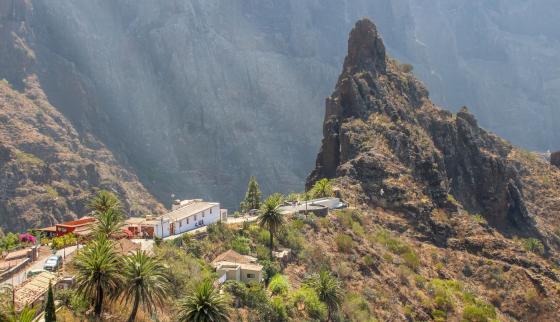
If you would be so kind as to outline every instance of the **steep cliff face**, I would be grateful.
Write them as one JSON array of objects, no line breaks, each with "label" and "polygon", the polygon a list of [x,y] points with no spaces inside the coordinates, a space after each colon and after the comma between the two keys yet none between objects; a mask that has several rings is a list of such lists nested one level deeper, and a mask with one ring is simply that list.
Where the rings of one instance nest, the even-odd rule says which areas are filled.
[{"label": "steep cliff face", "polygon": [[[3,16],[26,35],[17,34],[35,55],[36,71],[50,102],[66,116],[80,132],[92,132],[120,158],[131,164],[144,184],[163,201],[170,201],[170,195],[219,199],[229,207],[236,207],[249,175],[256,175],[265,192],[300,190],[305,176],[311,168],[319,140],[322,98],[328,95],[345,52],[346,33],[355,19],[365,16],[376,18],[386,37],[386,44],[396,56],[414,64],[417,74],[428,83],[436,100],[457,109],[465,103],[480,116],[482,125],[531,148],[553,148],[558,134],[550,121],[556,119],[557,87],[556,75],[546,66],[554,64],[558,47],[557,34],[551,32],[555,16],[544,15],[539,1],[460,1],[364,0],[342,1],[333,0],[277,1],[213,0],[197,1],[61,1],[1,0]],[[7,51],[2,54],[0,74],[17,87],[24,79],[18,73],[29,68],[25,59],[16,63]],[[521,11],[535,24],[517,23]],[[559,9],[556,3],[548,0],[545,6],[552,12]]]},{"label": "steep cliff face", "polygon": [[[334,93],[327,99],[322,147],[317,158],[316,168],[308,179],[308,186],[320,178],[334,178],[350,191],[360,191],[354,196],[370,205],[381,205],[391,209],[406,212],[427,220],[425,230],[440,242],[446,239],[431,228],[430,215],[436,208],[456,212],[463,208],[473,214],[482,214],[490,224],[505,233],[551,239],[556,246],[558,241],[552,233],[559,221],[558,188],[559,171],[536,156],[518,149],[499,137],[479,127],[473,115],[464,107],[456,115],[441,109],[430,101],[425,87],[407,71],[407,67],[386,56],[384,45],[375,26],[368,20],[360,20],[351,32],[348,44],[348,53]],[[534,195],[547,195],[552,204],[547,208],[535,200]]]},{"label": "steep cliff face", "polygon": [[[308,187],[321,178],[331,178],[349,204],[365,212],[371,226],[380,225],[397,234],[414,240],[422,257],[435,245],[437,250],[431,250],[433,259],[440,254],[446,258],[445,273],[433,265],[420,270],[419,274],[426,278],[436,274],[445,279],[458,279],[489,299],[497,309],[509,316],[499,319],[540,320],[557,320],[560,302],[556,288],[560,280],[554,265],[560,258],[560,171],[539,155],[520,150],[501,138],[479,127],[475,118],[465,107],[455,114],[441,109],[430,101],[427,88],[410,73],[410,68],[387,56],[384,44],[375,25],[365,18],[359,21],[350,34],[347,57],[333,94],[327,98],[323,132],[324,136],[315,169],[308,178]],[[405,282],[401,290],[391,285],[391,270],[398,270],[389,259],[390,270],[377,272],[375,276],[403,306],[407,303],[421,319],[435,319],[437,313],[426,308],[410,290],[413,286]],[[500,284],[486,284],[478,273],[473,275],[469,267],[483,267],[485,261],[521,273],[522,277],[502,276]],[[541,299],[551,309],[537,310],[523,305],[518,295],[535,286]],[[534,251],[542,243],[541,256],[535,256],[518,241],[524,239],[533,243],[526,248]],[[356,241],[361,238],[350,233]],[[365,276],[363,283],[370,283]]]},{"label": "steep cliff face", "polygon": [[53,107],[49,104],[35,77],[31,76],[26,79],[24,92],[18,92],[4,81],[0,81],[0,225],[10,230],[21,230],[31,227],[46,226],[88,214],[87,203],[98,188],[116,192],[122,198],[124,210],[131,215],[142,215],[162,212],[163,208],[145,189],[138,181],[137,177],[117,162],[111,153],[96,141],[86,143],[68,121]]},{"label": "steep cliff face", "polygon": [[[9,230],[22,230],[32,227],[45,226],[85,215],[89,211],[86,207],[88,201],[98,189],[107,189],[115,192],[122,198],[124,209],[128,214],[137,215],[163,212],[163,207],[142,185],[134,174],[119,162],[103,144],[88,132],[79,133],[61,112],[50,103],[42,88],[43,84],[36,74],[41,72],[36,60],[37,56],[30,43],[35,38],[26,22],[32,12],[30,3],[23,1],[0,1],[0,65],[1,77],[6,79],[0,81],[0,227]],[[81,82],[75,82],[71,90],[79,89]]]}]

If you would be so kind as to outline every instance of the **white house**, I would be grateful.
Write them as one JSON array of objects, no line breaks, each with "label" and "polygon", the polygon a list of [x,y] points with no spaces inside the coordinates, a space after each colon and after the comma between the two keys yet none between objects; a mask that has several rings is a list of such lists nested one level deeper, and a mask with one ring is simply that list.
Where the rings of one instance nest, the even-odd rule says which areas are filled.
[{"label": "white house", "polygon": [[257,259],[253,257],[245,255],[242,255],[232,250],[229,250],[219,255],[212,261],[212,265],[215,269],[218,276],[219,276],[218,280],[220,284],[228,280],[241,281],[246,283],[253,282],[263,282],[263,266],[256,263]]},{"label": "white house", "polygon": [[154,234],[158,237],[167,237],[171,235],[181,234],[188,231],[213,223],[217,222],[221,220],[221,213],[220,204],[218,203],[202,201],[201,199],[182,201],[179,205],[174,205],[174,210],[153,220],[154,224]]},{"label": "white house", "polygon": [[162,238],[183,233],[216,222],[227,219],[227,210],[221,209],[219,203],[202,201],[202,199],[195,199],[191,200],[177,201],[173,204],[172,210],[168,213],[157,217],[135,218],[131,218],[127,220],[128,228],[134,235],[141,235],[145,232],[149,236],[154,236]]}]

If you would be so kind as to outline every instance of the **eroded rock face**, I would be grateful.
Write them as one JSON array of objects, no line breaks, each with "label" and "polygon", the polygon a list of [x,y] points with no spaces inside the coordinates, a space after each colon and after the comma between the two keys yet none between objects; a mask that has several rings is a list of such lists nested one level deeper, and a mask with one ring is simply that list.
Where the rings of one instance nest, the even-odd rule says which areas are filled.
[{"label": "eroded rock face", "polygon": [[118,193],[127,214],[139,216],[152,213],[161,213],[164,209],[145,189],[139,182],[137,177],[115,159],[113,155],[98,142],[94,143],[81,140],[79,134],[67,120],[54,108],[48,102],[39,85],[36,77],[30,75],[25,81],[25,89],[20,93],[4,81],[0,81],[0,227],[12,231],[20,231],[28,228],[49,226],[64,221],[87,215],[90,211],[87,207],[88,202],[98,189],[106,189]]},{"label": "eroded rock face", "polygon": [[348,54],[334,92],[327,100],[323,132],[324,136],[315,169],[308,179],[308,187],[320,178],[335,178],[343,185],[349,186],[365,195],[360,199],[373,204],[380,204],[390,208],[409,212],[416,218],[423,218],[428,221],[432,210],[441,208],[455,211],[462,207],[472,213],[483,214],[491,225],[503,231],[543,237],[526,205],[523,182],[519,164],[510,160],[515,149],[511,144],[479,127],[475,118],[465,107],[455,114],[440,109],[430,101],[426,88],[406,70],[405,66],[386,56],[382,40],[373,24],[368,20],[360,20],[350,34]]},{"label": "eroded rock face", "polygon": [[[86,131],[79,133],[63,114],[51,104],[43,89],[44,84],[38,76],[43,71],[38,67],[36,54],[30,44],[35,37],[29,29],[29,16],[32,12],[30,3],[25,1],[0,0],[0,74],[8,80],[0,80],[0,227],[9,231],[21,231],[29,228],[47,226],[63,221],[77,218],[88,214],[87,203],[97,190],[105,189],[118,193],[127,214],[132,215],[156,214],[164,211],[163,206],[145,189],[136,176],[124,162],[119,162],[103,143]],[[82,83],[78,82],[66,89],[79,96]]]},{"label": "eroded rock face", "polygon": [[[557,35],[553,30],[555,16],[543,16],[539,4],[519,0],[475,1],[354,0],[350,1],[328,0],[275,1],[219,0],[174,1],[126,0],[108,2],[103,0],[79,1],[1,0],[2,17],[29,32],[26,37],[16,33],[34,51],[39,67],[36,71],[50,102],[70,120],[79,132],[91,132],[120,158],[127,159],[145,185],[163,201],[169,201],[171,193],[186,197],[202,197],[220,200],[229,207],[237,207],[250,175],[256,175],[265,193],[276,191],[287,192],[301,190],[305,177],[312,168],[321,135],[322,104],[337,76],[346,51],[346,32],[358,17],[368,16],[376,19],[387,40],[385,45],[399,57],[414,64],[416,72],[429,84],[438,102],[444,102],[452,108],[468,103],[483,124],[528,146],[546,150],[558,135],[548,123],[558,117],[552,108],[557,100],[555,75],[550,67],[557,61],[549,53],[558,51]],[[15,61],[0,47],[0,78],[7,77],[14,86],[23,80],[16,72],[31,69],[27,60]],[[384,50],[383,43],[372,43],[356,48],[351,57]],[[383,70],[384,60],[365,62]],[[545,6],[554,12],[559,5],[548,0]],[[514,109],[516,113],[500,113],[501,108]],[[528,135],[522,129],[529,128],[532,134]]]},{"label": "eroded rock face", "polygon": [[559,151],[551,154],[550,159],[550,163],[555,166],[559,168],[560,168],[560,151]]}]

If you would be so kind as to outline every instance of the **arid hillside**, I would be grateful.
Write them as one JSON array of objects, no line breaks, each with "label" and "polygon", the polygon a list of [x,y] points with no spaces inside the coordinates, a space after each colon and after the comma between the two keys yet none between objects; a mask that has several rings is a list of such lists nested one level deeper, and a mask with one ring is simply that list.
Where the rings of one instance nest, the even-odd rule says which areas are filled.
[{"label": "arid hillside", "polygon": [[81,138],[69,122],[53,107],[49,104],[35,77],[30,75],[25,82],[25,89],[21,92],[15,90],[5,81],[0,81],[0,226],[9,230],[21,230],[32,227],[46,226],[88,214],[87,202],[96,190],[103,189],[114,191],[123,198],[125,211],[130,214],[138,215],[162,212],[163,208],[145,189],[138,181],[137,177],[120,165],[109,151],[92,138]]},{"label": "arid hillside", "polygon": [[[356,233],[351,226],[333,225],[351,237],[353,247],[347,251],[353,274],[361,276],[348,283],[364,291],[364,285],[382,289],[392,302],[400,305],[383,307],[384,320],[402,320],[394,314],[411,314],[420,320],[437,319],[444,311],[446,319],[459,320],[463,310],[458,303],[453,306],[424,302],[419,280],[436,278],[460,283],[451,293],[467,290],[479,296],[496,308],[500,320],[553,321],[560,319],[558,308],[560,304],[558,265],[560,244],[560,171],[537,155],[517,148],[495,135],[479,127],[475,118],[465,107],[455,115],[438,107],[430,101],[427,89],[411,74],[411,68],[387,56],[383,42],[374,24],[366,19],[358,22],[350,34],[348,54],[334,93],[327,99],[323,141],[315,169],[308,179],[309,187],[320,178],[331,178],[340,189],[342,196],[365,215],[358,220],[365,228],[365,233]],[[398,277],[402,261],[382,254],[387,250],[370,248],[380,244],[391,252],[391,242],[385,242],[385,235],[407,240],[420,259],[420,266],[416,267],[416,282],[411,282],[412,274],[406,273],[406,278]],[[329,255],[335,244],[336,233],[329,230],[328,236],[308,237],[319,246],[325,244],[319,251]],[[360,261],[352,260],[368,254],[378,263],[373,271],[360,269]]]}]

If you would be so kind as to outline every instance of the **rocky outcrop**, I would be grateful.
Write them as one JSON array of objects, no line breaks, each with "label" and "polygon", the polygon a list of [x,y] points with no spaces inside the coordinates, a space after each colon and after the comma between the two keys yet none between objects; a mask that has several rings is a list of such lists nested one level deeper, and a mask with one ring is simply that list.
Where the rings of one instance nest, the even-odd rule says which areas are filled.
[{"label": "rocky outcrop", "polygon": [[[305,177],[312,168],[321,135],[322,100],[330,91],[346,51],[346,32],[358,17],[368,16],[376,19],[387,40],[385,44],[396,55],[414,64],[416,73],[427,82],[437,101],[455,108],[467,103],[475,111],[482,124],[528,146],[543,149],[552,148],[558,134],[551,125],[556,118],[557,76],[547,66],[554,65],[558,44],[554,33],[555,17],[544,16],[536,3],[527,4],[522,0],[493,2],[460,0],[458,4],[447,1],[377,0],[271,2],[207,0],[160,2],[148,0],[126,1],[68,1],[0,0],[2,26],[10,26],[2,36],[2,43],[17,36],[19,46],[0,46],[0,76],[20,90],[27,73],[36,73],[49,100],[80,132],[92,133],[119,158],[131,165],[145,186],[163,201],[169,201],[172,193],[179,196],[213,198],[230,207],[237,207],[249,176],[256,175],[265,193],[300,191]],[[379,50],[373,43],[371,48],[360,48],[356,53]],[[13,51],[34,53],[28,57],[13,55]],[[559,5],[546,0],[552,13]],[[527,12],[523,19],[518,18],[518,12]],[[502,113],[507,109],[516,113]]]},{"label": "rocky outcrop", "polygon": [[550,155],[550,163],[555,166],[559,168],[560,168],[560,151],[556,152],[555,152]]},{"label": "rocky outcrop", "polygon": [[[555,267],[559,261],[560,239],[560,170],[549,164],[541,155],[520,149],[480,127],[474,115],[464,106],[455,115],[431,103],[426,87],[410,73],[410,68],[387,56],[381,37],[372,21],[364,19],[356,23],[348,42],[348,54],[333,94],[327,98],[323,130],[324,136],[314,171],[308,177],[307,188],[320,179],[329,177],[351,207],[350,212],[364,212],[361,222],[367,233],[355,231],[345,224],[341,228],[356,244],[349,254],[331,254],[333,247],[324,246],[341,235],[332,231],[335,222],[343,223],[340,213],[331,214],[326,232],[308,234],[307,238],[324,258],[332,258],[334,271],[345,261],[352,262],[368,253],[375,265],[374,273],[369,275],[367,269],[351,275],[349,279],[356,292],[383,287],[392,299],[391,314],[382,309],[375,313],[380,319],[415,320],[440,320],[438,313],[420,294],[425,290],[434,292],[421,283],[410,283],[405,274],[398,273],[403,264],[379,249],[367,249],[379,234],[380,226],[402,238],[409,238],[426,265],[416,271],[420,280],[436,276],[446,281],[457,280],[460,285],[468,285],[469,292],[482,295],[490,301],[488,308],[496,311],[498,320],[540,321],[558,321],[560,303],[557,290],[560,277]],[[469,320],[464,313],[461,318],[446,314],[446,320]]]},{"label": "rocky outcrop", "polygon": [[83,141],[70,123],[53,107],[49,104],[39,85],[36,77],[30,75],[25,81],[25,92],[19,92],[5,81],[0,81],[0,224],[3,229],[20,231],[32,227],[50,226],[56,223],[77,218],[88,214],[87,203],[98,189],[106,189],[114,192],[121,198],[125,212],[131,215],[157,214],[162,212],[163,208],[145,189],[138,181],[137,177],[116,161],[113,155],[99,143]]},{"label": "rocky outcrop", "polygon": [[[315,169],[308,179],[308,187],[320,178],[334,178],[342,185],[362,195],[360,200],[371,205],[382,205],[391,209],[407,212],[433,237],[441,234],[430,218],[435,208],[456,212],[463,208],[473,214],[482,214],[492,226],[507,234],[518,234],[540,238],[544,236],[527,204],[523,173],[528,170],[514,160],[515,148],[506,141],[479,127],[476,119],[465,106],[456,115],[441,109],[430,101],[427,88],[411,75],[406,67],[385,54],[385,48],[376,27],[371,21],[365,19],[358,22],[350,34],[348,53],[334,92],[327,100],[323,132],[324,136]],[[552,215],[558,219],[559,213]]]}]

